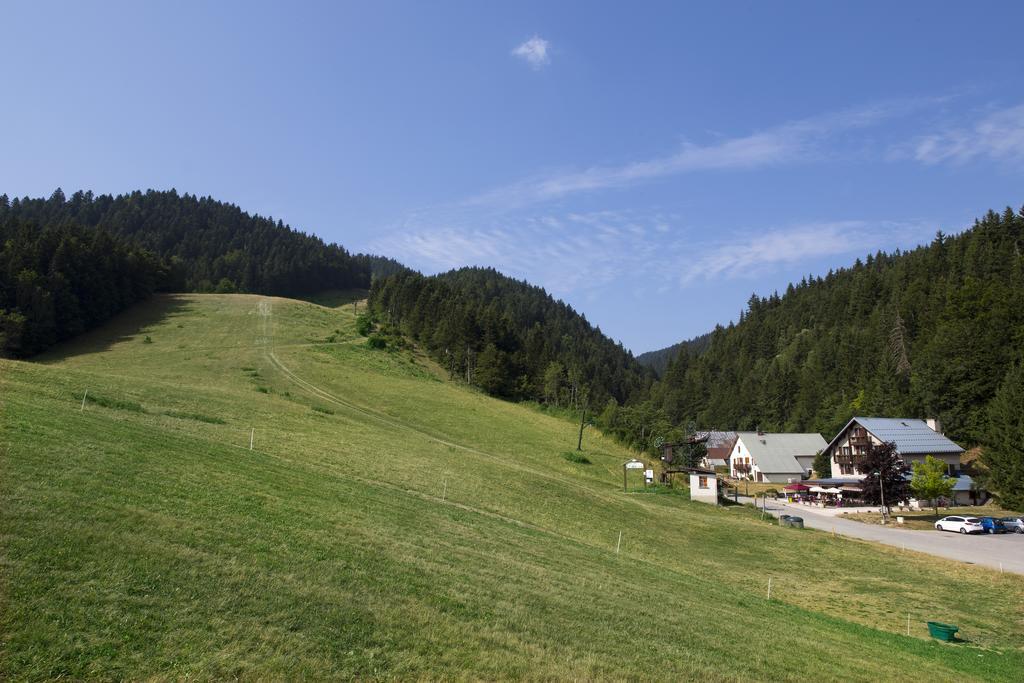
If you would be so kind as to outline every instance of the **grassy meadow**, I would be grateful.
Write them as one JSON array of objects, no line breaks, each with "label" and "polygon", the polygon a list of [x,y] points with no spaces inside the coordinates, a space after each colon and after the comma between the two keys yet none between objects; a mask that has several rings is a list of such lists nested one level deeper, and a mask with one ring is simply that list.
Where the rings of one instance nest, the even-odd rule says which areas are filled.
[{"label": "grassy meadow", "polygon": [[[622,463],[635,455],[588,428],[583,442],[587,464],[564,456],[575,448],[577,424],[530,407],[500,402],[452,382],[422,353],[370,349],[354,330],[354,297],[337,292],[315,303],[242,295],[167,295],[130,310],[111,324],[29,362],[0,361],[0,679],[358,678],[565,679],[844,680],[1019,681],[1024,667],[1024,581],[1021,577],[815,532],[779,528],[744,507],[719,508],[691,502],[678,492],[622,493]],[[966,643],[944,644],[927,638],[926,619],[958,623]]]}]

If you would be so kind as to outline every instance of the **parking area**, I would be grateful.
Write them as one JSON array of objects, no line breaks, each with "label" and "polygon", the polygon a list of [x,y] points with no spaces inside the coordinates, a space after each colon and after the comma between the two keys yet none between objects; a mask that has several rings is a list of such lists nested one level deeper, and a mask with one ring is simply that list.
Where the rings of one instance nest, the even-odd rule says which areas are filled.
[{"label": "parking area", "polygon": [[[782,514],[797,516],[803,518],[805,526],[859,539],[877,542],[896,547],[930,554],[967,563],[1024,575],[1024,534],[969,535],[931,530],[907,530],[844,519],[842,515],[822,514],[813,508],[768,500],[766,511],[776,517]],[[754,503],[752,497],[744,502]]]}]

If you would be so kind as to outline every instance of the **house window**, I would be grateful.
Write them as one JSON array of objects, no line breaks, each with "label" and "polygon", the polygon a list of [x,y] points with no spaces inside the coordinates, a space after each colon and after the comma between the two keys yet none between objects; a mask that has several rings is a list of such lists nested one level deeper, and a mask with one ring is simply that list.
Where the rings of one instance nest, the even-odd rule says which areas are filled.
[{"label": "house window", "polygon": [[849,455],[851,454],[851,450],[849,446],[843,446],[841,449],[841,454],[844,455]]},{"label": "house window", "polygon": [[840,464],[840,470],[841,474],[848,475],[853,474],[853,466],[848,464]]},{"label": "house window", "polygon": [[948,476],[955,477],[959,476],[959,469],[957,465],[953,464],[947,464],[948,472]]},{"label": "house window", "polygon": [[699,476],[698,479],[699,489],[705,489],[709,488],[708,485],[708,476]]}]

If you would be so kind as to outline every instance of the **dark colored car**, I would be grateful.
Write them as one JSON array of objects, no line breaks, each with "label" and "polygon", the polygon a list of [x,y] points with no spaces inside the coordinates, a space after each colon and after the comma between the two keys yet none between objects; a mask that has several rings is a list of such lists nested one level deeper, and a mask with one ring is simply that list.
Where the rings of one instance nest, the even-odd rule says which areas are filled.
[{"label": "dark colored car", "polygon": [[1000,518],[1000,519],[1006,527],[1008,532],[1015,532],[1020,534],[1024,534],[1024,517],[1017,517],[1011,516]]},{"label": "dark colored car", "polygon": [[979,517],[980,521],[983,527],[984,533],[994,534],[999,533],[1007,533],[1008,529],[1002,520],[991,517]]}]

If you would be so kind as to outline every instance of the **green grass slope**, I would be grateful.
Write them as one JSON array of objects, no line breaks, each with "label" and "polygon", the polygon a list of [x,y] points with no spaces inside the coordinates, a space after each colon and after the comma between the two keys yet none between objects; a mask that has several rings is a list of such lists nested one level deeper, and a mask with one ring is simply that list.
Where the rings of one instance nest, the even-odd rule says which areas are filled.
[{"label": "green grass slope", "polygon": [[[792,680],[1018,680],[1024,668],[1024,584],[1019,577],[807,531],[779,529],[745,509],[715,509],[678,496],[621,493],[621,463],[632,455],[595,432],[585,435],[587,466],[561,457],[575,442],[574,424],[451,384],[423,356],[369,349],[354,331],[353,308],[243,295],[162,296],[119,317],[114,323],[32,362],[0,362],[0,679],[83,678],[444,678]],[[958,623],[969,643],[949,645],[927,639],[927,618]]]}]

